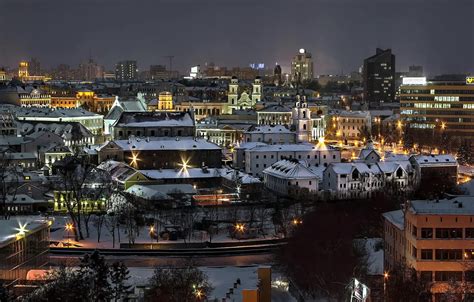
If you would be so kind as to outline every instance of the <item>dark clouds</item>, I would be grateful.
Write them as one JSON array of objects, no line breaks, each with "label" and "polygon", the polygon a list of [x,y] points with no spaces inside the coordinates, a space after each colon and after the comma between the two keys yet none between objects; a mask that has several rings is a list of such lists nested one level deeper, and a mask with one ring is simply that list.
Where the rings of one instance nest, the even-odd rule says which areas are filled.
[{"label": "dark clouds", "polygon": [[183,71],[194,65],[212,61],[219,65],[246,65],[252,62],[279,63],[287,67],[292,55],[301,47],[308,49],[316,58],[316,74],[346,72],[357,69],[362,63],[363,58],[374,53],[375,47],[392,48],[397,57],[397,69],[406,69],[409,64],[422,64],[429,73],[474,72],[474,1],[470,0],[248,0],[7,0],[0,0],[0,65],[15,66],[20,59],[35,56],[46,66],[68,63],[74,66],[92,54],[94,59],[110,68],[120,59],[137,59],[141,68],[148,68],[149,64],[166,63],[165,55],[175,55],[174,64]]}]

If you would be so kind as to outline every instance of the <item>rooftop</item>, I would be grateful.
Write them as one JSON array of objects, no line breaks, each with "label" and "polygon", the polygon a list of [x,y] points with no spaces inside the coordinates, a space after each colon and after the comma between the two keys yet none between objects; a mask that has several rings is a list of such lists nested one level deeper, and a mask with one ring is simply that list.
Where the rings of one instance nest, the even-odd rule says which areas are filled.
[{"label": "rooftop", "polygon": [[38,216],[17,216],[8,220],[0,220],[0,247],[6,246],[8,244],[17,240],[17,237],[26,235],[27,236],[29,232],[36,231],[50,225],[48,220]]},{"label": "rooftop", "polygon": [[162,112],[156,111],[154,112],[123,112],[118,120],[115,125],[119,127],[170,127],[183,126],[194,127],[194,120],[191,116],[189,112]]},{"label": "rooftop", "polygon": [[404,214],[402,210],[397,210],[388,212],[382,214],[383,217],[389,221],[394,225],[401,230],[404,230]]},{"label": "rooftop", "polygon": [[474,215],[474,196],[459,196],[450,199],[432,200],[416,200],[410,201],[409,209],[412,213],[417,214],[421,214],[444,215],[448,214],[465,215]]},{"label": "rooftop", "polygon": [[318,175],[309,169],[307,163],[303,161],[291,160],[285,159],[277,162],[273,164],[269,167],[264,170],[263,173],[286,179],[311,179],[318,178]]},{"label": "rooftop", "polygon": [[207,141],[203,139],[194,139],[190,137],[174,138],[160,138],[150,139],[138,138],[134,137],[127,140],[118,140],[112,141],[116,144],[123,150],[125,151],[142,150],[140,151],[149,150],[222,150],[219,146],[213,143]]}]

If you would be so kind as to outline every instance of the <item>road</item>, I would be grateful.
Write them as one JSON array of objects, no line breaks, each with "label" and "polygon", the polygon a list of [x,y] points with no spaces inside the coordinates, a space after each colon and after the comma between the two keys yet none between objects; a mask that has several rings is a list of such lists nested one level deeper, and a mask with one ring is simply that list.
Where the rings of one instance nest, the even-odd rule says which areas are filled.
[{"label": "road", "polygon": [[[110,263],[121,261],[129,267],[149,267],[173,265],[179,264],[192,259],[197,266],[244,266],[256,264],[268,264],[272,262],[272,254],[259,254],[255,255],[240,255],[224,256],[202,257],[196,257],[192,258],[188,257],[174,257],[152,256],[105,256],[106,260]],[[80,256],[72,255],[50,255],[50,262],[52,266],[64,265],[69,266],[73,266],[78,265]]]}]

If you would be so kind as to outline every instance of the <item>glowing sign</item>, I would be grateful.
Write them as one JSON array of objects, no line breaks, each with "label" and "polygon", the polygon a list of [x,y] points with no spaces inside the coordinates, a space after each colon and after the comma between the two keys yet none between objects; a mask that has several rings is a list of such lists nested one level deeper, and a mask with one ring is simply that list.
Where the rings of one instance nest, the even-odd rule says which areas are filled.
[{"label": "glowing sign", "polygon": [[426,85],[426,77],[403,77],[402,82],[403,85]]},{"label": "glowing sign", "polygon": [[299,53],[302,54],[304,54],[306,52],[304,48],[300,48],[302,49],[299,49]]},{"label": "glowing sign", "polygon": [[250,66],[252,69],[263,69],[265,68],[265,64],[263,63],[251,63]]},{"label": "glowing sign", "polygon": [[474,85],[474,76],[470,76],[466,77],[466,84],[470,85]]}]

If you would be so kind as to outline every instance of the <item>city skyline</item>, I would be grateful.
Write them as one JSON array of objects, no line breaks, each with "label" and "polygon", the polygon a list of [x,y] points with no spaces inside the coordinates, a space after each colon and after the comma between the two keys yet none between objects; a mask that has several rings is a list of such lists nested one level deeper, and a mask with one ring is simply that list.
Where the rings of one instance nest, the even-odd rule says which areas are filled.
[{"label": "city skyline", "polygon": [[370,0],[359,1],[355,3],[343,0],[333,1],[261,1],[257,3],[245,0],[220,2],[213,0],[148,1],[142,0],[133,8],[124,1],[108,1],[79,0],[72,4],[54,0],[47,0],[33,10],[26,9],[37,2],[33,0],[10,1],[6,0],[0,4],[0,26],[5,29],[0,34],[0,65],[16,67],[19,61],[37,57],[45,68],[52,68],[63,62],[74,67],[91,56],[108,70],[113,70],[116,62],[128,59],[137,60],[139,69],[146,70],[153,64],[169,65],[166,55],[174,55],[173,67],[184,73],[188,71],[190,66],[212,62],[220,66],[246,66],[250,63],[262,62],[271,67],[277,62],[288,72],[291,58],[296,54],[299,48],[304,48],[311,52],[315,61],[315,74],[334,74],[356,70],[362,65],[363,59],[373,55],[376,47],[390,48],[397,57],[397,70],[407,70],[409,65],[423,65],[427,74],[473,72],[474,60],[471,55],[474,49],[474,41],[468,38],[474,25],[469,15],[474,5],[471,1],[460,0],[454,8],[449,1],[398,1],[386,0],[381,3]]}]

